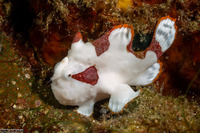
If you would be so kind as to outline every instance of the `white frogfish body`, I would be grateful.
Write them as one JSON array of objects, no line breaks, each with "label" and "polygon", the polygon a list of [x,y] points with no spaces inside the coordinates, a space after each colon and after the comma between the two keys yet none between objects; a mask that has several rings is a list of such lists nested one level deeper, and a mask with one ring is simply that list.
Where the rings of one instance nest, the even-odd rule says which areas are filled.
[{"label": "white frogfish body", "polygon": [[118,25],[98,39],[91,43],[89,42],[83,43],[81,33],[77,33],[73,41],[71,49],[68,53],[68,56],[56,65],[52,79],[51,77],[52,82],[51,87],[56,98],[60,104],[67,105],[79,105],[78,112],[79,113],[89,117],[93,113],[93,109],[95,102],[110,97],[108,107],[112,112],[117,113],[121,111],[127,103],[139,95],[140,90],[135,92],[130,86],[137,85],[147,85],[153,83],[157,78],[161,72],[161,64],[158,59],[171,45],[175,39],[176,29],[175,20],[168,16],[161,18],[157,25],[151,44],[143,53],[146,57],[142,58],[138,58],[137,53],[132,50],[132,42],[134,35],[134,33],[131,25]]}]

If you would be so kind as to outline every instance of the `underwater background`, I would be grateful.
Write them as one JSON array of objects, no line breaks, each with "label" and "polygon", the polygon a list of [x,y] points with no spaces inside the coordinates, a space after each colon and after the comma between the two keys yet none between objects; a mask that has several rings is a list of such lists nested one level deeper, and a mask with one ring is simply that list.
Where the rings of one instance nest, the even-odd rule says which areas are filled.
[{"label": "underwater background", "polygon": [[[109,132],[115,133],[122,132],[191,132],[197,133],[200,132],[200,33],[200,0],[93,0],[21,0],[0,0],[0,133],[4,129],[23,129],[23,132],[84,132],[106,133]],[[93,116],[88,118],[80,115],[75,112],[78,107],[64,106],[59,104],[52,93],[50,85],[50,78],[52,77],[54,65],[67,55],[67,51],[70,49],[73,38],[77,32],[81,32],[85,42],[95,40],[118,24],[132,24],[135,34],[134,40],[138,45],[133,46],[134,51],[139,52],[146,49],[150,43],[157,23],[160,18],[168,15],[175,19],[178,28],[175,40],[171,47],[160,59],[163,64],[163,71],[157,81],[153,84],[145,87],[139,86],[133,86],[133,89],[138,90],[142,88],[143,92],[126,107],[123,112],[117,115],[112,114],[107,107],[108,103],[108,99],[95,104]]]}]

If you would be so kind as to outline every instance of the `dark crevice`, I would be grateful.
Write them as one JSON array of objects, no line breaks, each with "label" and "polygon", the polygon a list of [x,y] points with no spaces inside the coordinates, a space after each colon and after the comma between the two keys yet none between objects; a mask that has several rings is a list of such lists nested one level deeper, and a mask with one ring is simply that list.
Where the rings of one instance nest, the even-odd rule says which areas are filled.
[{"label": "dark crevice", "polygon": [[133,51],[138,52],[139,51],[143,51],[149,47],[151,43],[151,41],[153,37],[153,33],[149,34],[144,34],[146,35],[142,34],[137,33],[137,35],[136,33],[133,39],[132,44]]},{"label": "dark crevice", "polygon": [[16,1],[12,1],[10,13],[10,15],[8,19],[10,24],[11,28],[13,28],[13,32],[14,38],[19,39],[24,42],[27,41],[27,40],[29,36],[29,31],[34,21],[35,16],[34,12],[33,12],[30,4],[29,1],[25,0],[14,0]]}]

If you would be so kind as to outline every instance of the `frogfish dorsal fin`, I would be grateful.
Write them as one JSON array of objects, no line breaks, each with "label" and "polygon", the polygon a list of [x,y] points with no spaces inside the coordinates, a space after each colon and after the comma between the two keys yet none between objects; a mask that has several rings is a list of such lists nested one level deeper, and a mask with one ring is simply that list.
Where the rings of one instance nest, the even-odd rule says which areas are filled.
[{"label": "frogfish dorsal fin", "polygon": [[73,39],[73,42],[71,43],[75,43],[81,40],[82,40],[82,34],[79,32],[78,32]]}]

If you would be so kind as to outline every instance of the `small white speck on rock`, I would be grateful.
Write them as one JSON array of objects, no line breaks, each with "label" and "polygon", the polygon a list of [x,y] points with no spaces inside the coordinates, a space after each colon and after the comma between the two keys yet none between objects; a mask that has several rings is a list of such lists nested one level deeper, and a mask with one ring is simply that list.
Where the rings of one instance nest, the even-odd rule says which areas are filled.
[{"label": "small white speck on rock", "polygon": [[169,58],[169,56],[165,56],[165,59],[168,60]]},{"label": "small white speck on rock", "polygon": [[15,110],[17,106],[15,104],[12,106]]},{"label": "small white speck on rock", "polygon": [[15,85],[16,83],[16,81],[11,81],[12,85]]},{"label": "small white speck on rock", "polygon": [[36,100],[35,102],[35,106],[38,107],[41,105],[41,101],[40,100]]},{"label": "small white speck on rock", "polygon": [[28,80],[29,79],[31,78],[29,74],[25,74],[25,76]]},{"label": "small white speck on rock", "polygon": [[20,93],[18,93],[18,98],[21,98],[22,96],[22,94]]},{"label": "small white speck on rock", "polygon": [[17,117],[20,119],[23,119],[23,116],[21,115]]}]

